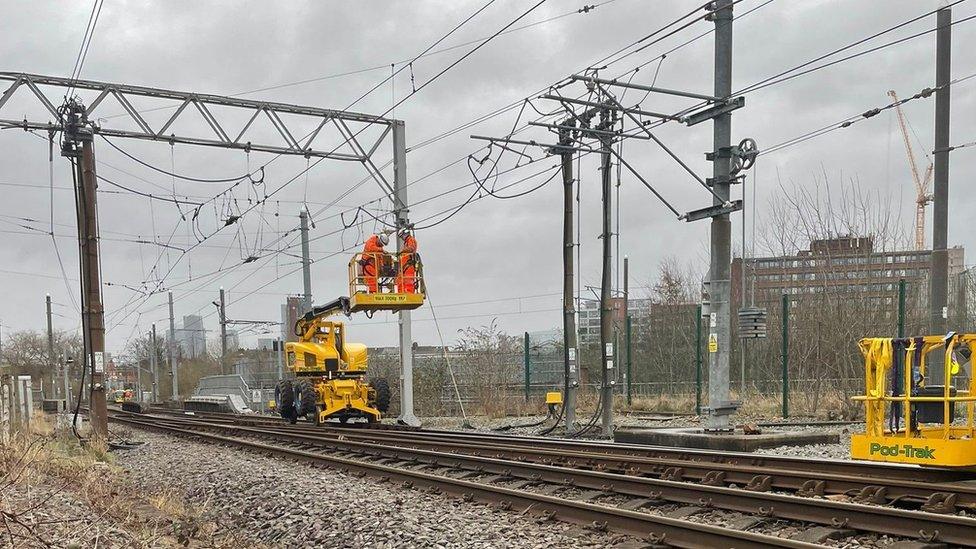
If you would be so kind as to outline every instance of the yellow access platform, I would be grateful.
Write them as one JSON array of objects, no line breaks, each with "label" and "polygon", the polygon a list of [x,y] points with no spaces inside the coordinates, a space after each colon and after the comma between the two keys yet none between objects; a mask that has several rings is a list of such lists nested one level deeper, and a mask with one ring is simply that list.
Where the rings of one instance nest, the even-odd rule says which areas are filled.
[{"label": "yellow access platform", "polygon": [[387,379],[368,379],[368,350],[366,345],[348,341],[345,324],[331,317],[361,312],[369,316],[378,311],[400,311],[418,308],[424,303],[424,286],[422,266],[416,253],[357,253],[349,263],[349,297],[341,296],[327,303],[313,307],[297,320],[295,327],[297,341],[285,343],[286,365],[295,378],[281,380],[276,390],[275,401],[279,414],[294,423],[303,415],[319,424],[331,420],[345,421],[363,419],[369,422],[379,421],[390,405],[391,392]]},{"label": "yellow access platform", "polygon": [[425,288],[422,266],[418,254],[374,253],[356,253],[349,263],[349,296],[351,312],[366,312],[368,316],[379,310],[405,310],[416,309],[424,304]]},{"label": "yellow access platform", "polygon": [[[976,334],[961,334],[951,333],[945,336],[928,336],[904,338],[865,338],[858,343],[865,360],[866,393],[853,399],[865,403],[866,432],[853,435],[851,441],[851,457],[857,459],[950,468],[976,468],[976,426],[974,422],[974,405],[976,401],[976,381],[973,376],[971,357],[976,347]],[[941,380],[931,376],[929,364],[935,361],[943,363]],[[956,417],[959,407],[965,409],[961,417]]]}]

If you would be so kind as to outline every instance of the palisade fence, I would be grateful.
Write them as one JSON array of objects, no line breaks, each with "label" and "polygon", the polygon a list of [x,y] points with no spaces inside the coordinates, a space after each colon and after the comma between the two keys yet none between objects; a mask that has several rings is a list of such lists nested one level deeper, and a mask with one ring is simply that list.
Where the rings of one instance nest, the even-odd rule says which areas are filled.
[{"label": "palisade fence", "polygon": [[[901,318],[904,336],[928,334],[927,289],[923,283],[906,282],[902,300],[898,287],[870,295],[842,291],[755,295],[756,305],[767,309],[767,338],[740,341],[733,325],[731,372],[733,397],[744,402],[743,411],[783,415],[836,414],[843,417],[859,417],[862,407],[850,399],[864,390],[863,361],[856,342],[863,337],[897,337]],[[415,402],[419,416],[459,415],[459,399],[469,414],[499,415],[543,411],[544,393],[563,389],[563,351],[561,339],[537,341],[523,337],[502,336],[496,344],[477,349],[415,352]],[[611,377],[615,381],[616,407],[629,404],[632,408],[690,413],[707,404],[708,319],[700,319],[697,304],[654,305],[647,314],[631,317],[628,361],[627,326],[618,326],[615,368]],[[580,346],[581,406],[592,408],[600,381],[599,342],[585,342]],[[964,299],[967,292],[959,291],[950,296],[949,330],[973,332],[976,328],[975,308]],[[394,353],[370,355],[371,376],[388,378],[397,393],[398,356]],[[744,387],[742,383],[741,356],[745,352]],[[782,404],[786,386],[788,410]],[[788,344],[783,362],[784,334]],[[788,321],[784,328],[784,301]]]}]

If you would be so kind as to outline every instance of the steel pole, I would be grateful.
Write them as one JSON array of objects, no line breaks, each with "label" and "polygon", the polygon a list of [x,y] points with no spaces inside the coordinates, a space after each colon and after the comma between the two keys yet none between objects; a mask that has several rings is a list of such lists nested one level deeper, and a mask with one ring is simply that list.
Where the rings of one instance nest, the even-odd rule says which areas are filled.
[{"label": "steel pole", "polygon": [[701,415],[702,401],[702,351],[701,347],[702,325],[702,306],[698,305],[696,309],[695,355],[696,385],[696,403],[695,407],[696,415]]},{"label": "steel pole", "polygon": [[[632,404],[631,381],[632,368],[631,359],[631,317],[629,311],[629,258],[624,255],[623,262],[623,313],[625,321],[625,341],[626,379],[627,403],[629,407]],[[617,207],[618,211],[617,219],[618,231],[617,241],[619,255],[619,175],[618,175],[617,197],[618,201]]]},{"label": "steel pole", "polygon": [[627,402],[628,406],[632,406],[632,324],[632,320],[630,314],[626,318],[626,392]]},{"label": "steel pole", "polygon": [[142,393],[142,381],[141,377],[142,369],[138,361],[136,361],[135,366],[136,371],[137,375],[137,379],[136,402],[143,402]]},{"label": "steel pole", "polygon": [[52,399],[57,396],[56,381],[56,359],[54,353],[54,341],[52,315],[52,303],[50,294],[46,294],[46,305],[47,337],[47,359],[50,376],[50,383]]},{"label": "steel pole", "polygon": [[303,283],[303,314],[312,309],[311,280],[310,267],[311,263],[309,247],[309,237],[308,212],[303,209],[300,213],[300,229],[301,237],[302,259]]},{"label": "steel pole", "polygon": [[221,344],[221,351],[220,364],[221,374],[225,374],[227,351],[226,317],[225,291],[222,286],[219,290],[219,315]]},{"label": "steel pole", "polygon": [[[951,26],[952,18],[951,9],[947,7],[937,11],[936,52],[935,134],[934,167],[933,234],[933,248],[931,257],[930,296],[930,331],[934,334],[943,334],[947,332],[948,264],[947,238],[948,220],[949,174],[950,108],[951,88],[949,84],[951,76]],[[932,379],[942,379],[942,360],[930,360],[931,372],[929,372]]]},{"label": "steel pole", "polygon": [[178,365],[175,356],[175,345],[176,345],[174,308],[172,291],[168,291],[169,320],[170,332],[168,342],[168,354],[169,366],[172,379],[172,398],[176,401],[179,397]]},{"label": "steel pole", "polygon": [[[413,382],[413,348],[411,312],[406,310],[398,312],[398,318],[401,376],[401,409],[398,421],[411,426],[420,426],[420,421],[414,413]],[[405,128],[403,121],[393,121],[392,128],[394,179],[394,210],[396,226],[399,231],[410,228],[407,190]],[[398,255],[402,249],[403,240],[398,234],[396,239]]]},{"label": "steel pole", "polygon": [[[731,292],[730,275],[731,243],[731,224],[729,214],[712,217],[710,232],[710,261],[709,278],[710,300],[708,394],[708,405],[705,429],[709,431],[728,431],[732,429],[730,418],[736,406],[730,399]],[[712,17],[715,25],[714,69],[714,96],[723,98],[731,96],[732,76],[732,55],[733,19],[732,0],[716,0],[712,5],[717,9]],[[713,118],[713,189],[715,196],[712,203],[719,206],[730,199],[730,173],[731,113],[725,113]]]},{"label": "steel pole", "polygon": [[69,364],[66,357],[62,355],[60,364],[62,375],[62,382],[66,411],[71,409],[72,398],[69,379]]},{"label": "steel pole", "polygon": [[154,322],[151,329],[151,359],[152,387],[151,396],[153,402],[158,402],[159,392],[159,377],[158,372],[159,368],[157,352],[158,347],[156,325]]},{"label": "steel pole", "polygon": [[[603,137],[601,141],[602,231],[602,269],[600,303],[601,384],[602,420],[602,434],[606,437],[612,436],[613,388],[610,377],[614,359],[613,336],[613,313],[611,305],[612,261],[612,213],[611,155],[609,150],[612,145],[609,138]],[[611,126],[610,119],[611,115],[608,110],[602,110],[601,115],[601,126]]]},{"label": "steel pole", "polygon": [[528,402],[530,398],[531,375],[530,370],[531,366],[530,357],[530,337],[528,332],[524,332],[523,351],[524,373],[524,385],[525,401]]},{"label": "steel pole", "polygon": [[783,418],[789,417],[789,372],[788,368],[789,334],[789,298],[788,294],[782,294],[782,330],[781,334],[782,342],[781,357],[782,379],[782,414]]},{"label": "steel pole", "polygon": [[897,328],[897,337],[901,338],[905,337],[906,289],[906,280],[902,277],[899,281],[898,292],[898,305]]}]

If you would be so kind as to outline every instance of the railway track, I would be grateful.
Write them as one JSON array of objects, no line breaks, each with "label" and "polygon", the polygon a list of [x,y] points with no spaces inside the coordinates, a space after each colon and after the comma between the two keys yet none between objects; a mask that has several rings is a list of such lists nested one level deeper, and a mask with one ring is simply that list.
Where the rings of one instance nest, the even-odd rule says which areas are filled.
[{"label": "railway track", "polygon": [[[760,546],[809,547],[805,542],[744,531],[765,521],[779,520],[818,524],[809,540],[868,532],[924,541],[976,547],[976,519],[949,513],[922,512],[886,506],[841,501],[820,497],[825,491],[794,490],[788,494],[775,487],[772,479],[789,476],[783,464],[751,483],[729,482],[728,470],[697,479],[684,473],[677,479],[669,459],[654,470],[670,474],[654,474],[650,466],[635,471],[633,463],[653,459],[639,452],[658,452],[662,449],[577,442],[560,443],[524,437],[499,437],[469,433],[327,428],[230,417],[188,417],[115,413],[112,420],[132,426],[197,437],[278,455],[332,466],[534,513],[541,517],[592,525],[678,546]],[[712,527],[685,519],[715,510],[739,515],[733,529]],[[945,484],[938,488],[948,495],[953,511],[961,493],[967,493],[967,484]],[[653,511],[666,506],[679,506],[664,516]],[[877,479],[860,479],[861,490]],[[929,484],[927,504],[935,492]],[[838,485],[838,479],[831,479],[830,487]],[[716,461],[706,466],[724,465]],[[906,491],[905,480],[898,483]]]},{"label": "railway track", "polygon": [[961,510],[976,511],[976,473],[970,472],[852,461],[831,461],[797,457],[666,447],[453,431],[422,430],[392,426],[383,429],[318,426],[303,423],[289,425],[277,418],[220,414],[196,414],[192,419],[246,426],[276,426],[316,436],[437,450],[443,449],[491,457],[679,481],[687,481],[720,486],[742,486],[755,491],[782,491],[805,496],[849,495],[857,502],[913,507],[931,512],[954,513]]}]

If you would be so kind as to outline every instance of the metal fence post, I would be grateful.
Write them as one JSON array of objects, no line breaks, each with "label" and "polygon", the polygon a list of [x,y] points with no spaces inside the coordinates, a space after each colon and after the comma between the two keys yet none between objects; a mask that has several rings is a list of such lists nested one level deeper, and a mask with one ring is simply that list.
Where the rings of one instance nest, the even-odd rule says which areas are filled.
[{"label": "metal fence post", "polygon": [[905,326],[906,292],[906,280],[902,277],[899,281],[898,294],[898,306],[897,329],[897,337],[901,338],[905,337]]},{"label": "metal fence post", "polygon": [[788,294],[783,294],[782,297],[782,417],[787,418],[789,414],[789,384],[788,361],[789,323],[788,324],[789,306],[789,298]]},{"label": "metal fence post", "polygon": [[630,315],[626,315],[626,320],[626,374],[626,394],[628,407],[632,405],[632,344],[631,346],[632,319]]},{"label": "metal fence post", "polygon": [[11,427],[11,419],[9,411],[11,407],[11,395],[9,386],[0,382],[0,444],[7,445],[9,442]]},{"label": "metal fence post", "polygon": [[696,324],[695,347],[696,384],[696,404],[695,409],[696,415],[701,415],[702,395],[702,360],[701,343],[702,321],[702,306],[698,305],[696,309]]},{"label": "metal fence post", "polygon": [[525,397],[526,402],[529,402],[530,384],[531,380],[530,373],[530,358],[529,354],[530,344],[530,337],[528,332],[524,332],[524,375]]}]

